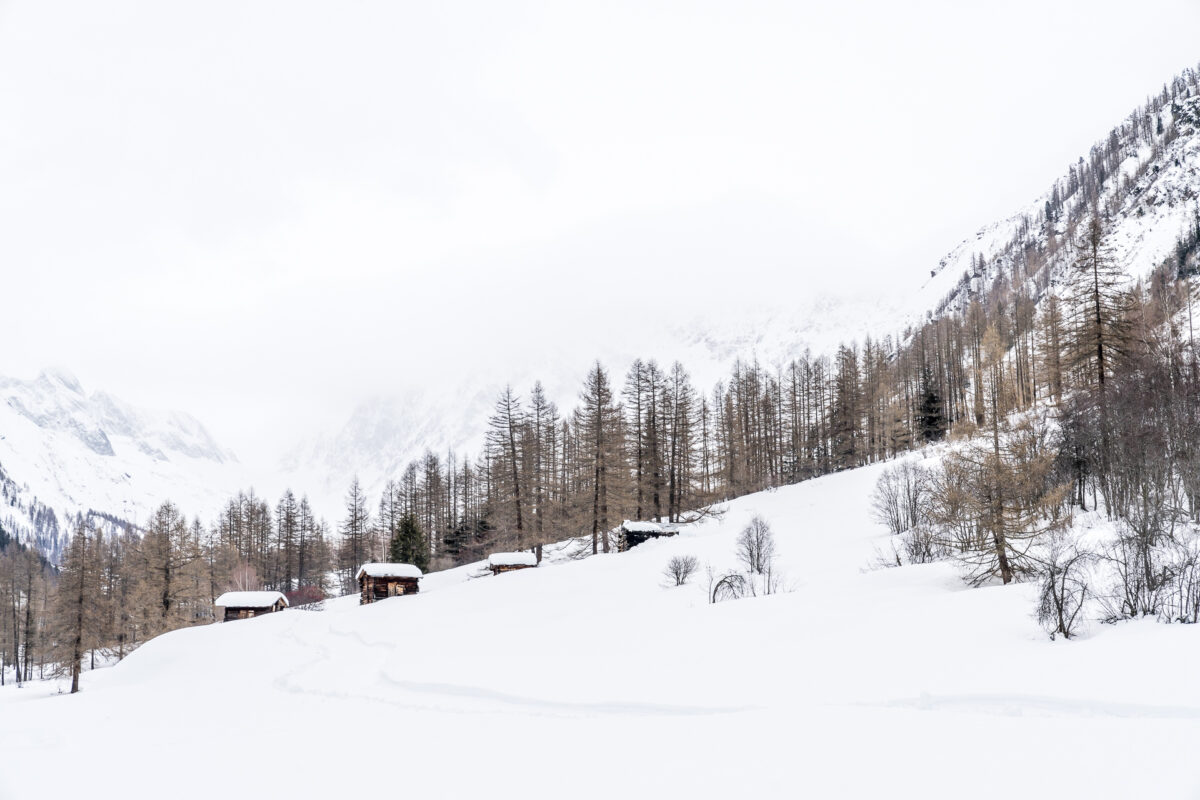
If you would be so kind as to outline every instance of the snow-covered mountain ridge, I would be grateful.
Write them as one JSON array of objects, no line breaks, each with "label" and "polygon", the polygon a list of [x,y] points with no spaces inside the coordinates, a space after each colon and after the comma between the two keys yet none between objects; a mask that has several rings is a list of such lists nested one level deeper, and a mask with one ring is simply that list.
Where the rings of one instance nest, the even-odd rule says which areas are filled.
[{"label": "snow-covered mountain ridge", "polygon": [[173,499],[188,513],[211,513],[228,493],[236,490],[243,480],[241,467],[231,450],[221,447],[199,421],[186,413],[143,410],[101,391],[87,393],[76,378],[64,370],[45,370],[32,381],[0,376],[0,523],[20,540],[33,543],[54,561],[68,531],[63,529],[75,515],[93,511],[133,524],[140,523],[162,500]]},{"label": "snow-covered mountain ridge", "polygon": [[974,237],[963,241],[941,260],[921,290],[927,313],[960,308],[993,280],[1017,270],[1036,299],[1059,279],[1075,256],[1072,246],[1078,223],[1090,213],[1084,189],[1089,182],[1098,185],[1098,206],[1113,255],[1131,278],[1142,279],[1173,255],[1181,237],[1200,223],[1200,100],[1193,71],[1175,81],[1176,97],[1165,92],[1134,112],[1048,189],[1012,216],[981,228]]}]

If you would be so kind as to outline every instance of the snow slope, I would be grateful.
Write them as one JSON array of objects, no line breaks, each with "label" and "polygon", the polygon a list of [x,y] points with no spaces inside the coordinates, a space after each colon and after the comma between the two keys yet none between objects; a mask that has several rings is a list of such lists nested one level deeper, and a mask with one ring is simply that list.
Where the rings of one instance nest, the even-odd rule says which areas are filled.
[{"label": "snow slope", "polygon": [[[81,695],[52,697],[46,685],[0,691],[0,799],[52,795],[150,797],[168,786],[174,797],[332,796],[369,781],[391,794],[449,799],[485,792],[499,797],[1065,797],[1110,798],[1200,796],[1194,753],[1200,744],[1200,684],[1194,678],[1200,628],[1143,623],[1096,627],[1082,640],[1050,642],[1034,625],[1029,585],[966,590],[948,564],[864,571],[886,533],[869,519],[867,497],[881,469],[877,465],[730,502],[724,517],[624,553],[547,564],[537,569],[477,579],[478,565],[427,576],[421,594],[359,607],[353,597],[332,601],[323,613],[295,610],[253,620],[174,632],[149,643],[115,668],[85,674]],[[691,553],[718,570],[733,566],[736,534],[756,512],[771,522],[790,593],[707,605],[703,575],[684,588],[667,588],[660,573],[670,555]]]}]

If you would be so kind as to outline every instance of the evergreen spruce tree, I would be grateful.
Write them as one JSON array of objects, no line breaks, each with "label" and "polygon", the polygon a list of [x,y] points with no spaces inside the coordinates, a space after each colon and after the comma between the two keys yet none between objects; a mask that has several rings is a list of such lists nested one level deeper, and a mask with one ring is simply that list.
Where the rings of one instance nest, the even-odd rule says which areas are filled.
[{"label": "evergreen spruce tree", "polygon": [[918,415],[919,438],[923,442],[931,442],[940,440],[946,435],[947,427],[943,406],[942,398],[929,368],[924,366],[921,373],[920,392]]},{"label": "evergreen spruce tree", "polygon": [[419,568],[423,571],[427,570],[429,565],[429,555],[426,548],[424,536],[415,518],[411,514],[407,514],[402,517],[396,530],[389,544],[389,560],[393,562],[411,564]]}]

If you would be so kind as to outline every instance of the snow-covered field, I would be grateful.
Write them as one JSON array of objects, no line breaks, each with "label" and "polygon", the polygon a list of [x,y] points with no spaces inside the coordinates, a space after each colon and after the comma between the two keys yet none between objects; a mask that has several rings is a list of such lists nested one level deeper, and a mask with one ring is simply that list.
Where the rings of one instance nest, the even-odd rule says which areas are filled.
[{"label": "snow-covered field", "polygon": [[[868,496],[882,467],[868,467],[737,500],[723,518],[627,552],[473,580],[477,566],[429,576],[420,594],[359,608],[355,597],[331,601],[323,613],[291,610],[268,617],[175,632],[149,643],[115,668],[84,674],[82,694],[56,696],[50,684],[0,690],[0,797],[330,797],[361,789],[390,796],[605,797],[1200,797],[1200,680],[1200,628],[1146,623],[1094,627],[1079,640],[1050,642],[1033,622],[1032,586],[966,589],[948,564],[867,571],[885,531],[869,519]],[[788,593],[708,605],[703,573],[688,586],[667,589],[661,573],[670,555],[691,554],[719,570],[735,566],[735,536],[755,512],[767,519],[776,533]]]}]

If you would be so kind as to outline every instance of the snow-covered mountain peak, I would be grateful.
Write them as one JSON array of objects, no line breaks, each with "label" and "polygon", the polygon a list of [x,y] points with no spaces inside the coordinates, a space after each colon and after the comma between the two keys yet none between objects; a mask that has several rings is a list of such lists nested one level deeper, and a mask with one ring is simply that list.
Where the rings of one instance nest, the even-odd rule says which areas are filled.
[{"label": "snow-covered mountain peak", "polygon": [[179,456],[222,463],[237,460],[232,452],[221,448],[200,422],[190,415],[176,411],[162,412],[139,409],[103,392],[87,393],[78,379],[66,369],[46,369],[31,381],[0,376],[0,402],[17,415],[43,431],[67,435],[74,438],[94,454],[109,457],[118,455],[118,447],[132,448],[164,462]]},{"label": "snow-covered mountain peak", "polygon": [[97,419],[79,382],[70,373],[60,370],[46,370],[31,382],[8,378],[0,378],[0,400],[8,409],[43,431],[54,431],[73,437],[94,453],[101,456],[115,456],[112,443]]},{"label": "snow-covered mountain peak", "polygon": [[92,511],[137,524],[164,500],[174,500],[187,514],[212,515],[245,481],[234,453],[220,446],[199,420],[182,412],[140,409],[104,392],[87,392],[79,380],[64,369],[47,369],[31,380],[0,376],[0,525],[24,541],[31,541],[54,560],[64,536],[58,522]]},{"label": "snow-covered mountain peak", "polygon": [[82,385],[74,373],[63,367],[51,367],[41,371],[35,382],[51,391],[59,387],[69,392],[83,397],[85,394]]}]

